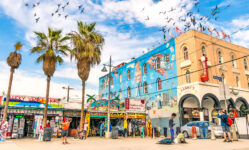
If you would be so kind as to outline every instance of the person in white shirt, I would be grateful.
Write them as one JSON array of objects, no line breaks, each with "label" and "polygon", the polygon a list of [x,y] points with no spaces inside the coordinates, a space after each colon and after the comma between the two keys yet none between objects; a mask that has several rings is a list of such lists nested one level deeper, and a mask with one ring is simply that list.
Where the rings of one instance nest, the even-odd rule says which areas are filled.
[{"label": "person in white shirt", "polygon": [[88,127],[88,123],[87,121],[84,125],[84,135],[83,139],[86,139],[87,135]]}]

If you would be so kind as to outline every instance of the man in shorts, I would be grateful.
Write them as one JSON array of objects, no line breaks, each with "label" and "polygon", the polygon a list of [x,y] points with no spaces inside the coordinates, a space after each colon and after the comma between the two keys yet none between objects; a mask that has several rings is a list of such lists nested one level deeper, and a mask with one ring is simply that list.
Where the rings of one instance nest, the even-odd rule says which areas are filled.
[{"label": "man in shorts", "polygon": [[67,142],[68,130],[71,122],[71,118],[69,118],[68,121],[67,121],[63,123],[62,124],[62,144],[70,144]]},{"label": "man in shorts", "polygon": [[[221,122],[222,129],[224,134],[224,142],[232,142],[231,138],[230,127],[228,124],[228,116],[226,112],[226,110],[223,110],[222,112],[221,110],[217,117],[220,118]],[[229,139],[227,141],[227,134],[228,136]]]}]

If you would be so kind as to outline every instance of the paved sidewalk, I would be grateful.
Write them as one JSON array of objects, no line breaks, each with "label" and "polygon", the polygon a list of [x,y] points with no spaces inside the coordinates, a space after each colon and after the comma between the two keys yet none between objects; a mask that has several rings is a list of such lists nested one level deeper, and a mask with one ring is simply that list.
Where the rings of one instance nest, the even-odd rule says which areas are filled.
[{"label": "paved sidewalk", "polygon": [[49,142],[41,142],[35,139],[11,139],[4,143],[2,141],[0,144],[0,150],[166,150],[164,149],[171,150],[249,150],[249,140],[239,140],[238,142],[228,143],[224,143],[222,139],[218,139],[214,141],[210,140],[195,140],[187,139],[188,144],[184,144],[164,145],[156,144],[161,138],[154,139],[148,138],[140,139],[142,138],[129,138],[125,139],[123,138],[115,139],[93,138],[92,137],[85,140],[76,140],[70,137],[69,140],[70,144],[62,145],[60,139],[54,138]]}]

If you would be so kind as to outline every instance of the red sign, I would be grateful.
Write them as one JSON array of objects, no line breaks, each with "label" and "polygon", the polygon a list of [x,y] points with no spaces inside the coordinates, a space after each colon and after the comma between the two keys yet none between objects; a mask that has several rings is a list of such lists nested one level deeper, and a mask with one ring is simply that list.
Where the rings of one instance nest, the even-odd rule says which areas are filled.
[{"label": "red sign", "polygon": [[209,80],[208,72],[208,68],[207,64],[208,58],[206,56],[202,56],[204,57],[201,57],[202,66],[203,70],[203,74],[201,76],[201,81],[204,82]]}]

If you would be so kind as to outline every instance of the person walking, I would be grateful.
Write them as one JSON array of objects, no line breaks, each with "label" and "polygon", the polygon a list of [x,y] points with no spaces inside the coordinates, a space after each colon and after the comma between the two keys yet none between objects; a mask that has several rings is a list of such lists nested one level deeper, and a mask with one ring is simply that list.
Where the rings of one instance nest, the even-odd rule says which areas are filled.
[{"label": "person walking", "polygon": [[126,118],[124,121],[124,137],[127,137],[127,131],[128,133],[127,127],[128,129],[127,120]]},{"label": "person walking", "polygon": [[104,132],[105,124],[104,126],[104,122],[103,120],[100,126],[100,137],[102,137]]},{"label": "person walking", "polygon": [[[230,127],[230,126],[228,122],[228,116],[226,112],[226,110],[223,110],[222,112],[221,110],[217,116],[219,119],[220,117],[221,123],[221,124],[224,136],[224,142],[232,142],[231,138]],[[228,141],[227,138],[227,134],[228,136]]]},{"label": "person walking", "polygon": [[175,112],[174,114],[173,112],[169,121],[169,125],[171,136],[171,142],[174,143],[174,128],[175,122],[174,124],[174,119],[176,116]]},{"label": "person walking", "polygon": [[84,125],[84,132],[83,130],[84,134],[82,135],[84,135],[83,139],[86,139],[87,135],[88,127],[88,123],[87,121]]},{"label": "person walking", "polygon": [[63,123],[62,124],[62,144],[69,144],[68,140],[67,142],[68,130],[71,122],[71,118],[69,118],[68,121],[67,121]]}]

